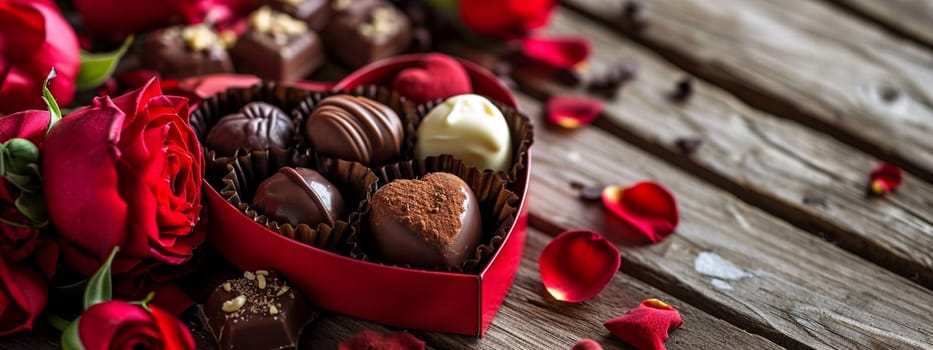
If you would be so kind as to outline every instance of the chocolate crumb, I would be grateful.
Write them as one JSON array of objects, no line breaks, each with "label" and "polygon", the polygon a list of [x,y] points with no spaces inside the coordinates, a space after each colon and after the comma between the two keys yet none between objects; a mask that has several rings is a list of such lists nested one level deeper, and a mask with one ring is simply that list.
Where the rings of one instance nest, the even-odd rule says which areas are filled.
[{"label": "chocolate crumb", "polygon": [[588,201],[596,201],[601,200],[603,191],[605,187],[597,185],[595,186],[588,186],[582,187],[579,191],[579,195],[581,199]]},{"label": "chocolate crumb", "polygon": [[701,145],[702,147],[703,140],[699,138],[693,137],[683,137],[675,139],[675,144],[682,153],[688,155],[693,154]]},{"label": "chocolate crumb", "polygon": [[618,89],[622,87],[625,83],[633,79],[636,75],[638,66],[636,61],[632,59],[623,59],[621,62],[605,71],[604,73],[595,77],[588,83],[587,88],[592,92],[600,93],[609,98],[613,98],[616,96]]},{"label": "chocolate crumb", "polygon": [[670,96],[673,101],[681,103],[685,102],[692,96],[693,92],[693,77],[684,77],[676,83],[675,87]]},{"label": "chocolate crumb", "polygon": [[555,72],[554,77],[556,81],[563,85],[573,87],[578,86],[582,81],[581,77],[575,70],[571,69],[560,69]]},{"label": "chocolate crumb", "polygon": [[644,29],[647,26],[648,22],[644,14],[641,2],[636,0],[627,0],[623,6],[622,12],[623,24],[637,31]]}]

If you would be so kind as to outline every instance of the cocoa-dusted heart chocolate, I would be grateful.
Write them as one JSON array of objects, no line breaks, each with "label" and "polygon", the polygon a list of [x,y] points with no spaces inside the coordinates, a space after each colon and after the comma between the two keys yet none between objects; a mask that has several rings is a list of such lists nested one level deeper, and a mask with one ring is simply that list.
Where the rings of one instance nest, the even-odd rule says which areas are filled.
[{"label": "cocoa-dusted heart chocolate", "polygon": [[423,268],[449,267],[458,268],[475,250],[482,236],[482,221],[478,202],[473,192],[465,182],[453,174],[437,172],[428,174],[419,180],[396,180],[383,187],[373,196],[369,223],[376,249],[384,262]]},{"label": "cocoa-dusted heart chocolate", "polygon": [[441,54],[428,54],[421,60],[417,66],[403,70],[395,77],[392,86],[398,93],[417,103],[422,103],[452,96],[471,93],[472,87],[469,76],[461,64],[451,57]]}]

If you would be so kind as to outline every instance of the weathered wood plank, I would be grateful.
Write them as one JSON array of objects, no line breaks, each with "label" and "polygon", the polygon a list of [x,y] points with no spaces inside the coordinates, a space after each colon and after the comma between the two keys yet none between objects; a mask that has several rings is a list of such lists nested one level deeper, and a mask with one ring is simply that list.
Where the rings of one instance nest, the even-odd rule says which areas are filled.
[{"label": "weathered wood plank", "polygon": [[[605,183],[627,184],[649,179],[665,184],[677,196],[682,222],[676,233],[661,244],[649,246],[622,246],[623,271],[734,324],[789,348],[811,349],[862,348],[913,349],[933,346],[933,330],[928,326],[933,320],[932,292],[817,238],[655,159],[597,128],[585,128],[573,131],[537,128],[533,165],[533,179],[530,193],[532,224],[551,232],[569,228],[588,228],[600,231],[610,238],[620,237],[621,226],[595,202],[580,201],[570,183],[594,184]],[[700,253],[712,253],[740,268],[743,277],[732,281],[698,273],[695,263]],[[537,115],[541,106],[526,97],[520,97],[521,106],[531,115]]]},{"label": "weathered wood plank", "polygon": [[622,29],[692,72],[729,90],[757,108],[801,122],[914,172],[929,181],[933,181],[933,100],[933,53],[819,2],[799,1],[790,4],[767,0],[735,0],[709,1],[659,0],[642,2],[644,15],[649,23],[641,30],[634,29],[621,19],[623,1],[607,0],[572,0],[564,3]]},{"label": "weathered wood plank", "polygon": [[[686,325],[672,333],[667,343],[669,349],[779,349],[777,345],[756,335],[752,335],[673,298],[625,274],[618,273],[609,285],[595,298],[577,305],[555,301],[545,292],[538,275],[537,257],[550,238],[536,229],[529,229],[525,253],[518,274],[506,300],[484,338],[447,335],[428,332],[413,332],[417,336],[426,341],[430,347],[441,349],[464,349],[473,348],[496,349],[568,349],[581,339],[590,338],[596,340],[606,349],[630,348],[612,335],[601,325],[604,321],[613,318],[647,298],[659,298],[670,302],[680,311]],[[333,315],[324,318],[309,326],[305,339],[316,348],[335,348],[336,344],[365,329],[372,329],[382,332],[389,332],[386,328],[373,323],[344,316]]]},{"label": "weathered wood plank", "polygon": [[[604,71],[607,65],[618,64],[620,55],[639,62],[638,78],[620,91],[618,98],[606,101],[607,107],[598,125],[737,195],[741,198],[807,230],[819,234],[851,251],[928,287],[933,283],[933,186],[908,174],[900,192],[884,198],[870,198],[866,195],[867,175],[880,161],[851,147],[790,121],[776,118],[752,109],[722,90],[701,81],[694,81],[694,94],[687,103],[673,103],[667,95],[678,79],[686,74],[653,54],[606,29],[585,25],[586,19],[569,11],[559,10],[555,15],[547,32],[556,35],[580,34],[593,41],[594,49],[588,73]],[[528,76],[518,76],[525,88],[542,94],[577,93],[549,81]],[[697,137],[704,141],[703,145],[689,157],[679,150],[675,141],[681,137]]]},{"label": "weathered wood plank", "polygon": [[885,1],[863,0],[829,0],[876,22],[880,25],[899,34],[916,40],[933,47],[933,2],[922,0],[889,0]]}]

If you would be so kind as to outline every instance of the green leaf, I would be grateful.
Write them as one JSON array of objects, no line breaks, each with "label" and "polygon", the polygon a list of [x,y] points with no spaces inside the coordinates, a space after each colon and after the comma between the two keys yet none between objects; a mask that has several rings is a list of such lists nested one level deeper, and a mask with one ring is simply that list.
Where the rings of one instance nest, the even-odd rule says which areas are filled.
[{"label": "green leaf", "polygon": [[42,89],[43,98],[48,108],[50,115],[50,119],[47,131],[62,117],[61,111],[57,102],[52,94],[48,88],[51,80],[57,76],[54,66],[50,71],[46,79]]},{"label": "green leaf", "polygon": [[84,300],[84,310],[95,304],[111,300],[112,296],[112,282],[110,273],[112,261],[119,250],[119,246],[115,246],[106,260],[93,276],[89,279],[87,287],[85,291]]},{"label": "green leaf", "polygon": [[81,52],[81,64],[79,73],[76,82],[77,90],[86,90],[99,86],[111,76],[116,68],[119,62],[133,41],[133,36],[128,36],[117,50],[107,53],[95,53]]},{"label": "green leaf", "polygon": [[8,169],[7,170],[3,177],[19,189],[19,190],[27,192],[34,192],[36,189],[30,176],[22,175],[14,173]]},{"label": "green leaf", "polygon": [[47,209],[45,205],[44,197],[40,194],[35,194],[23,192],[17,198],[14,202],[17,209],[31,222],[38,227],[44,226],[48,220],[48,216]]},{"label": "green leaf", "polygon": [[61,344],[63,350],[85,350],[78,333],[78,325],[80,321],[80,316],[72,322],[62,333]]}]

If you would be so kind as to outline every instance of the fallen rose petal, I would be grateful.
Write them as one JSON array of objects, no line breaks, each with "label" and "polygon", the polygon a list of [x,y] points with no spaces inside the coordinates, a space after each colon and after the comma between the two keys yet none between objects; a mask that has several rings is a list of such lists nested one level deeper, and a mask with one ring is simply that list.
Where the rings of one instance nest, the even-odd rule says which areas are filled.
[{"label": "fallen rose petal", "polygon": [[572,347],[571,350],[603,350],[603,348],[595,341],[591,339],[584,339]]},{"label": "fallen rose petal", "polygon": [[587,125],[591,123],[600,115],[604,108],[603,103],[598,100],[584,97],[566,96],[554,96],[549,99],[547,103],[547,113],[548,121],[565,128],[572,129]]},{"label": "fallen rose petal", "polygon": [[619,186],[609,186],[604,189],[602,196],[604,207],[628,225],[648,243],[657,243],[664,240],[673,233],[679,221],[679,214],[674,196],[662,185],[652,182],[641,182],[625,189]]},{"label": "fallen rose petal", "polygon": [[880,163],[870,174],[870,190],[873,195],[883,195],[896,190],[901,184],[903,177],[902,172],[899,168],[887,163]]},{"label": "fallen rose petal", "polygon": [[605,322],[604,325],[612,334],[641,350],[662,350],[666,349],[664,342],[669,336],[668,332],[681,326],[683,321],[678,311],[669,305],[657,299],[647,299],[634,309],[630,310],[621,316]]},{"label": "fallen rose petal", "polygon": [[559,38],[531,37],[523,40],[521,46],[522,55],[532,63],[554,69],[572,69],[586,60],[590,56],[591,48],[589,41],[584,38]]},{"label": "fallen rose petal", "polygon": [[574,302],[581,302],[596,296],[611,280],[620,267],[620,253],[614,245],[599,234],[588,230],[571,230],[560,234],[551,241],[543,250],[539,259],[539,270],[543,284],[550,295],[559,301]]},{"label": "fallen rose petal", "polygon": [[366,330],[356,334],[349,339],[339,344],[338,350],[368,350],[372,349],[391,350],[421,350],[425,349],[425,343],[407,332],[396,332],[385,336],[372,330]]}]

